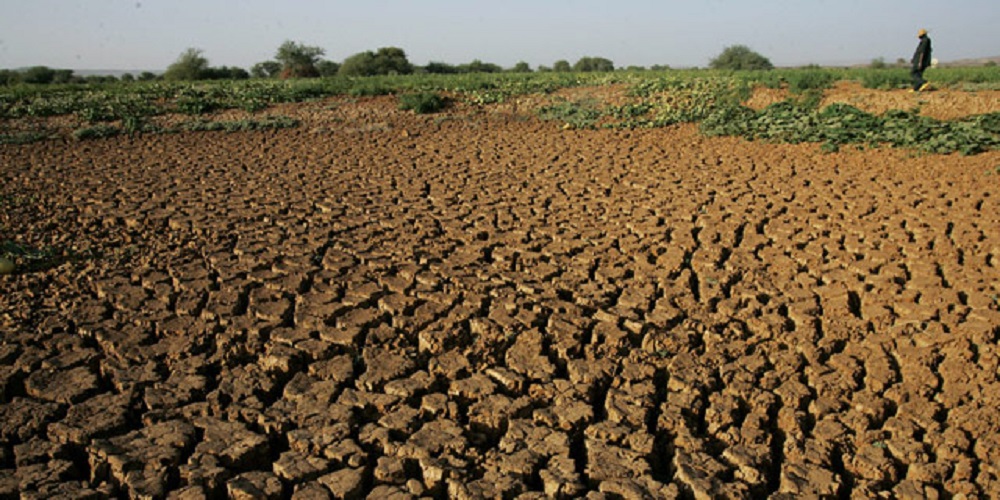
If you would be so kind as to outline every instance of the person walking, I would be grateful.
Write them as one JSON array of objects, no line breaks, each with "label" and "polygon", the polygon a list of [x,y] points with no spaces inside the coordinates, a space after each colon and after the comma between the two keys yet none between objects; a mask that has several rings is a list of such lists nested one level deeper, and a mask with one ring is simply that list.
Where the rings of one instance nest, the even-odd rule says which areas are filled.
[{"label": "person walking", "polygon": [[932,54],[931,41],[925,29],[920,29],[918,35],[919,43],[911,61],[911,75],[913,82],[913,91],[923,91],[929,88],[929,83],[923,79],[923,72],[931,65],[932,59],[931,52]]}]

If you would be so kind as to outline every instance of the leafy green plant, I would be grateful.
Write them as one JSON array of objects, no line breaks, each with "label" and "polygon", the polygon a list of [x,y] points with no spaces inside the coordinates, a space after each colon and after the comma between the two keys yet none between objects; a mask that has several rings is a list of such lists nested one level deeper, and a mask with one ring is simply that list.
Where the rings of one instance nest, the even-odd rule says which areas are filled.
[{"label": "leafy green plant", "polygon": [[113,126],[100,124],[94,126],[77,129],[72,134],[75,139],[80,140],[85,140],[112,137],[120,134],[122,130]]},{"label": "leafy green plant", "polygon": [[445,108],[446,104],[446,100],[436,93],[431,92],[416,93],[404,94],[399,96],[399,108],[403,110],[411,110],[418,114],[426,114],[438,112]]},{"label": "leafy green plant", "polygon": [[231,132],[250,131],[270,129],[292,128],[299,124],[298,120],[283,116],[274,116],[256,120],[222,121],[197,121],[187,122],[180,125],[179,129],[185,131],[218,131]]},{"label": "leafy green plant", "polygon": [[538,112],[539,116],[545,120],[556,120],[563,121],[568,128],[593,128],[602,115],[598,102],[594,99],[585,99],[576,101],[562,101],[552,105],[541,108]]}]

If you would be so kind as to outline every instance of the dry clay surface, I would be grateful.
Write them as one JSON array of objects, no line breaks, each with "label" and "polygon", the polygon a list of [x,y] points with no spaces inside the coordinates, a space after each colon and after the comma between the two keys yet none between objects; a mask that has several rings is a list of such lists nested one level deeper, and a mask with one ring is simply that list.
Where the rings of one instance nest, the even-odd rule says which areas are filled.
[{"label": "dry clay surface", "polygon": [[1000,496],[1000,197],[997,152],[970,157],[922,155],[896,149],[821,153],[816,145],[774,145],[700,136],[693,125],[641,131],[573,131],[501,110],[458,107],[442,115],[419,116],[396,110],[394,99],[334,100],[282,109],[304,119],[299,129],[248,133],[201,133],[0,147],[1,238],[72,256],[52,269],[0,277],[0,497],[41,498],[548,498],[790,498],[821,497],[972,498]]}]

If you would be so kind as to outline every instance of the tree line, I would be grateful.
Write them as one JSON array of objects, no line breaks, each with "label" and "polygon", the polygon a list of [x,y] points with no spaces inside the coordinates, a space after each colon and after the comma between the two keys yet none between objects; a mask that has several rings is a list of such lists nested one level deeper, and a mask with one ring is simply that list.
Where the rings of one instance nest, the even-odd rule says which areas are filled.
[{"label": "tree line", "polygon": [[[305,78],[335,76],[360,76],[426,74],[492,73],[509,72],[521,73],[540,72],[608,72],[618,69],[608,58],[588,56],[582,57],[573,64],[566,60],[558,60],[551,66],[540,66],[534,71],[527,62],[519,62],[509,69],[476,59],[469,63],[456,65],[440,62],[430,62],[422,67],[410,63],[403,49],[396,47],[385,47],[352,55],[340,63],[324,59],[325,49],[288,40],[280,46],[272,59],[254,64],[248,71],[238,67],[212,67],[201,49],[187,48],[160,76],[148,71],[135,75],[127,73],[121,76],[120,81],[144,81],[160,79],[171,81],[217,80],[224,79],[237,80],[253,78]],[[112,75],[79,77],[70,70],[37,66],[22,70],[0,69],[0,85],[23,83],[39,84],[100,83],[119,80]],[[722,53],[709,63],[712,69],[750,70],[764,70],[774,68],[767,58],[742,45],[724,48]],[[649,68],[630,66],[627,70],[669,70],[667,65],[655,65]]]}]

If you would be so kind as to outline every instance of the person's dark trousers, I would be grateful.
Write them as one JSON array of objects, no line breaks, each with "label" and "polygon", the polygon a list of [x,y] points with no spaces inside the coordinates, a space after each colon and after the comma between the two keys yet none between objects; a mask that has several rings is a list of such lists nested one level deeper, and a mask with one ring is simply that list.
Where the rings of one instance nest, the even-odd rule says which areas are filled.
[{"label": "person's dark trousers", "polygon": [[911,75],[913,83],[913,90],[918,91],[923,84],[927,82],[922,77],[924,71],[912,67],[911,71]]}]

